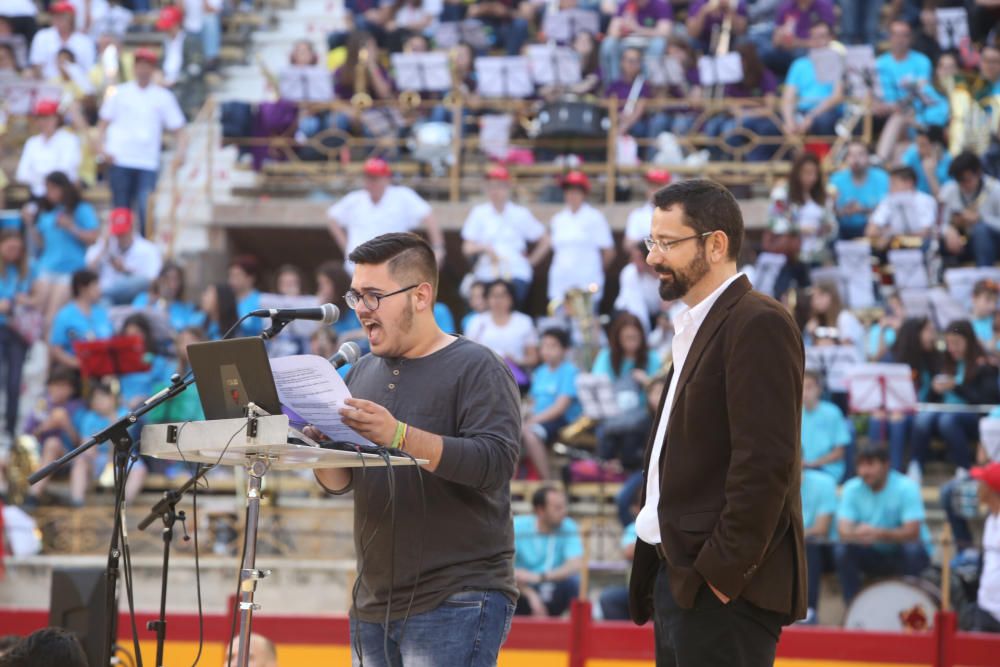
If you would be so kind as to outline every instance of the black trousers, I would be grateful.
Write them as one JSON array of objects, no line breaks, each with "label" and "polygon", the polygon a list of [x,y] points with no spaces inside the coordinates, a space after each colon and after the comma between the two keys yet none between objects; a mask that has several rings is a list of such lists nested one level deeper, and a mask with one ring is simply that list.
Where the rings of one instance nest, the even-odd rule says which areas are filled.
[{"label": "black trousers", "polygon": [[656,667],[699,667],[713,665],[725,665],[729,667],[771,667],[774,662],[777,642],[782,628],[782,615],[758,608],[740,598],[724,605],[706,584],[700,589],[693,609],[685,609],[678,606],[670,590],[665,566],[661,564],[654,589],[654,627],[656,642]]}]

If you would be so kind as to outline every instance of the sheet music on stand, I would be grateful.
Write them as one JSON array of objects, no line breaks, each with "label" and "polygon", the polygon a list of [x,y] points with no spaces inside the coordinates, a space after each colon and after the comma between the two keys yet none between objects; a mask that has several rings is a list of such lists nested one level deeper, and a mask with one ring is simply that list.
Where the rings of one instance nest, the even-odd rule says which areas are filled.
[{"label": "sheet music on stand", "polygon": [[856,413],[869,413],[882,410],[890,412],[898,412],[911,413],[916,411],[918,402],[912,375],[912,369],[906,364],[884,363],[862,363],[848,368],[846,372],[848,385],[850,411]]},{"label": "sheet music on stand", "polygon": [[843,55],[830,48],[823,48],[821,49],[810,49],[808,56],[813,65],[818,82],[824,84],[835,84],[839,82],[843,79],[845,68],[845,59]]},{"label": "sheet music on stand", "polygon": [[969,35],[969,27],[967,11],[964,7],[955,7],[953,8],[941,8],[935,9],[937,28],[937,41],[942,50],[946,51],[958,49],[961,44]]},{"label": "sheet music on stand", "polygon": [[461,43],[466,43],[476,51],[483,51],[490,46],[485,27],[482,22],[477,19],[466,19],[461,21],[440,22],[435,30],[434,40],[437,47],[443,49],[449,49]]},{"label": "sheet music on stand", "polygon": [[475,60],[475,66],[477,81],[477,90],[481,96],[491,98],[527,98],[534,94],[534,86],[531,76],[528,59],[523,56],[495,56],[493,57],[480,57]]},{"label": "sheet music on stand", "polygon": [[486,114],[480,117],[480,131],[478,136],[479,146],[483,153],[492,158],[498,160],[504,159],[509,153],[511,129],[514,120],[510,114]]},{"label": "sheet music on stand", "polygon": [[899,294],[908,317],[928,317],[932,319],[939,330],[944,330],[951,322],[968,318],[967,311],[962,306],[948,291],[941,287],[934,287],[929,289],[909,289],[901,290]]},{"label": "sheet music on stand", "polygon": [[910,289],[925,289],[929,287],[928,273],[924,257],[924,253],[921,249],[909,248],[902,249],[890,249],[887,254],[889,263],[893,268],[894,282],[897,290]]},{"label": "sheet music on stand", "polygon": [[279,93],[281,99],[293,102],[328,102],[334,98],[333,77],[329,70],[321,66],[290,66],[281,70],[278,77]]},{"label": "sheet music on stand", "polygon": [[558,11],[547,11],[543,20],[542,30],[547,40],[554,41],[561,44],[570,44],[578,33],[587,32],[596,36],[599,32],[600,18],[598,13],[592,10],[576,9],[567,9]]},{"label": "sheet music on stand", "polygon": [[682,86],[686,84],[686,76],[683,65],[676,58],[669,56],[646,56],[644,60],[648,83],[653,87]]},{"label": "sheet music on stand", "polygon": [[[296,309],[317,307],[321,305],[316,296],[312,295],[291,296],[273,293],[260,293],[260,309]],[[316,321],[308,320],[292,320],[285,329],[283,334],[290,334],[298,337],[309,338],[319,326]]]},{"label": "sheet music on stand", "polygon": [[975,284],[981,280],[991,280],[1000,285],[1000,268],[994,267],[964,267],[948,269],[944,272],[944,281],[950,294],[967,310],[971,310],[973,289]]},{"label": "sheet music on stand", "polygon": [[26,116],[31,114],[38,100],[51,100],[60,101],[64,92],[61,86],[38,81],[28,80],[20,78],[12,78],[0,77],[0,100],[9,114]]},{"label": "sheet music on stand", "polygon": [[585,416],[595,420],[601,420],[616,416],[621,412],[618,404],[612,382],[608,376],[588,373],[582,373],[577,376],[576,387],[582,410]]},{"label": "sheet music on stand", "polygon": [[991,416],[987,416],[980,420],[979,425],[980,441],[991,462],[1000,462],[1000,418]]},{"label": "sheet music on stand", "polygon": [[872,308],[875,304],[875,300],[871,260],[871,246],[867,240],[853,240],[835,242],[835,250],[838,266],[845,281],[847,291],[842,294],[848,307],[854,309]]},{"label": "sheet music on stand", "polygon": [[739,83],[743,78],[742,58],[738,52],[731,52],[718,56],[702,55],[698,60],[699,82],[705,86],[723,85]]},{"label": "sheet music on stand", "polygon": [[446,92],[450,90],[452,85],[448,54],[442,51],[423,53],[394,53],[391,57],[392,66],[394,71],[394,79],[398,90],[405,91],[430,92]]},{"label": "sheet music on stand", "polygon": [[860,350],[855,345],[813,345],[805,347],[805,368],[819,372],[823,379],[827,390],[835,392],[848,392],[848,375],[850,368],[865,362],[864,358]]},{"label": "sheet music on stand", "polygon": [[758,256],[755,266],[755,271],[754,288],[759,292],[777,297],[775,294],[775,286],[777,278],[783,268],[787,262],[787,255],[776,253],[761,252]]},{"label": "sheet music on stand", "polygon": [[582,80],[580,56],[573,49],[552,44],[543,45],[529,45],[526,50],[533,79],[536,85],[543,86],[553,85],[560,86],[574,85]]},{"label": "sheet music on stand", "polygon": [[112,323],[114,331],[122,331],[125,319],[134,314],[140,314],[145,317],[151,326],[153,338],[162,343],[172,343],[176,333],[171,324],[168,313],[164,310],[153,306],[139,307],[128,305],[122,305],[109,308],[109,317]]},{"label": "sheet music on stand", "polygon": [[876,55],[873,45],[854,45],[846,46],[846,52],[844,58],[847,91],[849,95],[860,97],[872,92],[877,84],[876,67]]}]

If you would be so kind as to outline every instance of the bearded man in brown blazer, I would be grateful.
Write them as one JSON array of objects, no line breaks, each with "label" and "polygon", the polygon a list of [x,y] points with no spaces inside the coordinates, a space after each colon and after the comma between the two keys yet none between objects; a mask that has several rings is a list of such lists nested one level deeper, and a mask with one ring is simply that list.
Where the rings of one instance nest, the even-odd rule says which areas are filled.
[{"label": "bearded man in brown blazer", "polygon": [[657,667],[749,666],[772,665],[782,626],[804,617],[806,609],[806,573],[800,491],[801,463],[800,432],[804,355],[800,332],[786,310],[773,299],[753,291],[747,278],[736,271],[744,230],[742,216],[734,197],[723,187],[708,180],[687,180],[656,192],[647,262],[659,273],[662,299],[680,299],[689,307],[674,320],[673,366],[647,447],[642,504],[636,523],[638,537],[629,591],[630,615],[637,624],[654,617]]}]

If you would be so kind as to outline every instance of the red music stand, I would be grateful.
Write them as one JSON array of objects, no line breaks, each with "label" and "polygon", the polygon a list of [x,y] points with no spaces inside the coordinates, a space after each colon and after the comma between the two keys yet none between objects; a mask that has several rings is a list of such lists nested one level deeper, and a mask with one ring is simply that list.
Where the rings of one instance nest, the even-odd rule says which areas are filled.
[{"label": "red music stand", "polygon": [[151,366],[145,359],[146,351],[143,339],[139,336],[116,336],[111,338],[93,341],[73,341],[73,350],[81,364],[81,375],[86,378],[93,378],[148,370]]},{"label": "red music stand", "polygon": [[852,413],[872,413],[880,410],[886,413],[887,418],[883,423],[881,437],[884,441],[887,420],[889,412],[915,413],[918,402],[910,366],[906,364],[882,363],[868,363],[855,365],[847,373],[847,379],[849,398],[849,408]]}]

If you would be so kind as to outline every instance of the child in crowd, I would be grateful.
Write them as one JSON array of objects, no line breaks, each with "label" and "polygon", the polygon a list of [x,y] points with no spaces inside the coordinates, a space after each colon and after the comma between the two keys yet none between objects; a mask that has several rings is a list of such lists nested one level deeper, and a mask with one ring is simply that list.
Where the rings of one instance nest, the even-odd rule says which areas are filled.
[{"label": "child in crowd", "polygon": [[994,322],[997,311],[997,301],[1000,294],[1000,287],[993,280],[980,280],[973,286],[972,305],[972,325],[976,336],[988,352],[996,352],[994,345],[995,334],[994,329]]},{"label": "child in crowd", "polygon": [[832,403],[821,400],[822,388],[822,378],[816,370],[807,370],[804,375],[801,434],[803,451],[803,468],[820,470],[830,475],[836,484],[841,481],[845,472],[845,450],[852,440],[847,422],[839,407]]},{"label": "child in crowd", "polygon": [[[51,370],[46,383],[45,394],[39,401],[35,409],[28,415],[24,424],[24,432],[36,438],[41,448],[39,467],[43,467],[56,460],[66,452],[76,447],[79,441],[76,420],[81,405],[78,399],[78,385],[76,372],[69,368],[57,366]],[[38,506],[51,477],[47,477],[30,486],[24,506],[30,510]]]},{"label": "child in crowd", "polygon": [[[96,433],[106,428],[126,414],[125,408],[121,406],[110,384],[98,381],[91,384],[88,409],[81,410],[77,420],[81,443]],[[82,506],[92,480],[98,480],[110,462],[110,443],[103,443],[91,448],[74,459],[70,474],[70,482],[71,504],[76,507]],[[134,465],[127,479],[125,492],[126,501],[132,501],[141,491],[146,475],[145,465],[140,458]]]},{"label": "child in crowd", "polygon": [[468,331],[470,323],[476,315],[487,311],[486,292],[486,283],[479,281],[474,281],[469,286],[467,299],[470,310],[461,320],[461,328],[463,333]]},{"label": "child in crowd", "polygon": [[577,368],[566,359],[569,343],[569,334],[562,329],[549,329],[543,332],[540,341],[540,354],[542,363],[532,374],[529,396],[532,402],[531,414],[524,419],[522,430],[522,441],[524,449],[539,475],[544,479],[550,479],[550,471],[546,446],[555,442],[561,429],[579,417],[581,410],[577,399],[576,384]]}]

